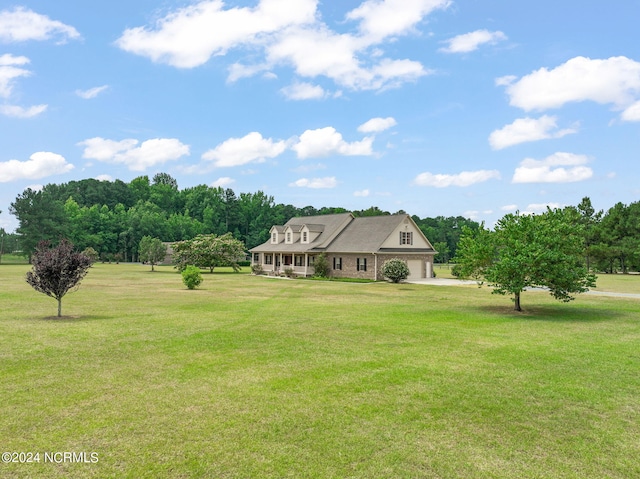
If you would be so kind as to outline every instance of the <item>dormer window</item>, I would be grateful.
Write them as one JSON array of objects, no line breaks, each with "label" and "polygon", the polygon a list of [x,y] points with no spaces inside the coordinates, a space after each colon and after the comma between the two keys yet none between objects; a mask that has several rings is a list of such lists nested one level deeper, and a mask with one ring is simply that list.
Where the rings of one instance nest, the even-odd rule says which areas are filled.
[{"label": "dormer window", "polygon": [[273,244],[277,244],[277,233],[275,232],[273,232],[271,238],[271,243]]},{"label": "dormer window", "polygon": [[308,233],[305,231],[303,231],[302,236],[302,241],[303,243],[307,243],[308,241]]},{"label": "dormer window", "polygon": [[287,232],[286,237],[286,242],[290,244],[291,242],[292,244],[292,236],[291,232]]}]

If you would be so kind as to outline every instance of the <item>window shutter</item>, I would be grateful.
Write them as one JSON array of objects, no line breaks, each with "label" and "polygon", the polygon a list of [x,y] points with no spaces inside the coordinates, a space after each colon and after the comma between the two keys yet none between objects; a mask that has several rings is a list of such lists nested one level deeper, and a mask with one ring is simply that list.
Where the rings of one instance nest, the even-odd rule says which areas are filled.
[{"label": "window shutter", "polygon": [[363,258],[363,270],[366,271],[367,271],[367,259],[365,258]]}]

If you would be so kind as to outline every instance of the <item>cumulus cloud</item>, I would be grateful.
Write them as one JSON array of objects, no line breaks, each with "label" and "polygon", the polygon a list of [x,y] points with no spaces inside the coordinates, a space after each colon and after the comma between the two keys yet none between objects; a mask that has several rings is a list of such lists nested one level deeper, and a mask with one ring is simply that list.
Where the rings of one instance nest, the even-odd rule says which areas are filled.
[{"label": "cumulus cloud", "polygon": [[107,174],[103,174],[96,176],[95,179],[101,181],[113,181],[113,177],[111,175]]},{"label": "cumulus cloud", "polygon": [[447,45],[439,50],[446,53],[466,53],[477,50],[481,44],[494,44],[507,39],[506,35],[500,31],[491,32],[485,29],[481,29],[454,37],[446,41]]},{"label": "cumulus cloud", "polygon": [[10,54],[4,54],[0,56],[0,97],[7,98],[11,95],[15,79],[31,75],[30,71],[20,67],[27,64],[31,61],[27,57],[21,56],[14,56]]},{"label": "cumulus cloud", "polygon": [[35,152],[27,161],[11,160],[4,162],[0,162],[0,182],[8,182],[21,179],[38,179],[54,175],[66,173],[73,169],[75,165],[69,164],[63,156],[50,152]]},{"label": "cumulus cloud", "polygon": [[562,137],[577,132],[577,128],[557,129],[557,117],[545,115],[537,119],[531,118],[516,119],[513,123],[491,133],[489,138],[489,142],[492,148],[498,150],[521,143]]},{"label": "cumulus cloud", "polygon": [[638,101],[633,104],[624,110],[622,114],[622,119],[625,121],[640,121],[640,101]]},{"label": "cumulus cloud", "polygon": [[56,20],[51,20],[48,16],[39,14],[23,7],[16,7],[12,10],[6,10],[0,11],[0,40],[7,42],[19,42],[31,40],[48,40],[54,37],[60,38],[59,43],[63,43],[69,39],[78,39],[81,37],[78,31],[73,27]]},{"label": "cumulus cloud", "polygon": [[202,155],[202,159],[209,161],[213,161],[216,167],[229,167],[238,166],[254,162],[262,162],[269,158],[273,158],[278,156],[286,150],[287,146],[286,141],[274,141],[270,138],[263,138],[261,134],[257,132],[252,132],[241,138],[230,138]]},{"label": "cumulus cloud", "polygon": [[370,191],[367,189],[363,189],[365,190],[356,191],[352,194],[356,197],[366,197],[370,196]]},{"label": "cumulus cloud", "polygon": [[96,87],[86,90],[76,90],[76,95],[84,99],[92,99],[96,97],[101,93],[109,88],[109,85],[101,85],[103,86]]},{"label": "cumulus cloud", "polygon": [[518,208],[519,207],[515,204],[508,204],[510,205],[505,205],[500,208],[503,211],[516,211]]},{"label": "cumulus cloud", "polygon": [[290,100],[304,100],[321,99],[327,97],[327,92],[320,86],[305,82],[296,82],[280,90],[285,97]]},{"label": "cumulus cloud", "polygon": [[116,43],[123,50],[150,58],[154,61],[168,64],[180,68],[192,68],[205,64],[213,55],[224,55],[230,48],[260,42],[263,35],[282,30],[289,26],[310,23],[315,20],[316,0],[300,0],[289,2],[284,9],[282,3],[274,0],[261,0],[256,8],[243,7],[225,8],[222,0],[206,0],[177,10],[160,19],[154,27],[138,27],[125,30]]},{"label": "cumulus cloud", "polygon": [[435,174],[428,172],[419,174],[414,180],[414,184],[421,186],[428,186],[442,188],[451,186],[466,187],[493,179],[501,179],[499,171],[495,170],[479,170],[477,171],[464,171],[458,174]]},{"label": "cumulus cloud", "polygon": [[77,144],[85,147],[82,158],[92,159],[109,163],[126,165],[130,171],[143,171],[150,167],[173,161],[190,154],[189,147],[176,139],[163,139],[159,138],[147,140],[141,143],[135,139],[128,139],[117,141],[95,137]]},{"label": "cumulus cloud", "polygon": [[[285,2],[274,0],[260,0],[254,8],[246,7],[226,8],[222,0],[204,0],[196,4],[175,10],[152,25],[126,29],[116,43],[123,50],[180,68],[192,68],[205,64],[213,55],[222,56],[232,49],[246,49],[253,64],[237,62],[230,67],[228,81],[233,81],[270,70],[279,65],[290,65],[299,77],[308,78],[324,76],[345,87],[356,90],[377,90],[396,87],[406,82],[413,81],[432,72],[417,61],[385,58],[378,47],[382,42],[413,32],[416,25],[436,9],[446,8],[450,4],[450,0],[368,0],[347,14],[346,19],[357,22],[356,32],[338,33],[320,20],[317,0],[302,0]],[[317,87],[314,94],[319,95]]]},{"label": "cumulus cloud", "polygon": [[393,117],[382,118],[378,117],[377,118],[373,118],[358,127],[358,131],[364,133],[378,133],[386,130],[398,124]]},{"label": "cumulus cloud", "polygon": [[591,167],[583,166],[589,162],[588,156],[562,152],[558,152],[542,160],[528,159],[523,160],[515,171],[513,176],[512,183],[562,183],[577,182],[586,180],[594,176]]},{"label": "cumulus cloud", "polygon": [[299,137],[298,142],[293,145],[292,148],[300,159],[324,157],[335,154],[346,156],[368,156],[373,154],[372,146],[373,142],[373,137],[366,137],[362,140],[349,143],[344,140],[341,134],[332,126],[313,130],[307,130]]},{"label": "cumulus cloud", "polygon": [[236,181],[235,180],[229,177],[221,177],[211,183],[210,186],[213,187],[225,187],[230,185],[234,183]]},{"label": "cumulus cloud", "polygon": [[314,178],[312,179],[302,178],[294,182],[289,184],[289,186],[294,187],[303,187],[315,189],[326,189],[335,188],[337,185],[337,181],[335,177],[325,177],[323,178]]},{"label": "cumulus cloud", "polygon": [[49,106],[45,104],[32,106],[27,108],[15,105],[0,105],[0,114],[10,117],[19,118],[31,118],[39,115],[45,111]]},{"label": "cumulus cloud", "polygon": [[591,101],[602,104],[610,104],[617,109],[625,109],[637,102],[640,96],[640,63],[622,56],[605,59],[592,59],[580,56],[573,58],[553,69],[541,68],[519,79],[511,76],[499,78],[495,83],[505,87],[512,106],[518,107],[526,111],[559,108],[568,103],[573,102]]}]

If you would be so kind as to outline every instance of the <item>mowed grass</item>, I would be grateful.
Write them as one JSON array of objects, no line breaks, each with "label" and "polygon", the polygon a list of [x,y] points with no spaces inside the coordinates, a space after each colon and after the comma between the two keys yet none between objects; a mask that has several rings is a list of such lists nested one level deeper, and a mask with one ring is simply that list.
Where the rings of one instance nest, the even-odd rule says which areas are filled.
[{"label": "mowed grass", "polygon": [[[28,265],[0,266],[0,406],[0,442],[2,451],[41,452],[41,463],[0,464],[0,478],[122,478],[628,478],[640,476],[640,300],[583,295],[570,305],[554,302],[544,291],[523,294],[524,313],[515,313],[508,298],[492,295],[487,288],[377,283],[363,284],[272,279],[225,272],[207,274],[200,290],[188,291],[172,268],[162,267],[152,274],[147,266],[96,264],[78,290],[63,299],[63,319],[55,319],[56,302],[32,290],[23,280]],[[97,452],[98,463],[43,463],[42,452]]]}]

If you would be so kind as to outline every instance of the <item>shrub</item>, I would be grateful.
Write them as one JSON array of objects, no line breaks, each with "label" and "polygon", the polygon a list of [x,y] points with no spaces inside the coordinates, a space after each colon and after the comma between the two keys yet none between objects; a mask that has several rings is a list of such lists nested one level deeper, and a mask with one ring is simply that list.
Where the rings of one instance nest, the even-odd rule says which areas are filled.
[{"label": "shrub", "polygon": [[316,257],[313,265],[315,270],[314,276],[323,278],[327,278],[330,273],[330,267],[329,262],[325,254],[326,253],[322,253]]},{"label": "shrub", "polygon": [[181,273],[183,282],[188,289],[193,290],[202,283],[203,279],[199,268],[191,265],[187,265]]},{"label": "shrub", "polygon": [[261,264],[255,264],[251,266],[252,273],[255,275],[260,275],[264,274],[264,271]]},{"label": "shrub", "polygon": [[410,272],[406,262],[403,260],[397,258],[393,258],[386,261],[383,265],[381,270],[383,275],[394,283],[398,283],[408,277]]},{"label": "shrub", "polygon": [[285,268],[284,269],[284,274],[286,277],[291,278],[294,276],[294,269],[289,267]]},{"label": "shrub", "polygon": [[91,261],[91,263],[95,263],[98,260],[99,256],[98,252],[93,248],[91,247],[86,247],[82,252],[82,254],[88,257]]}]

